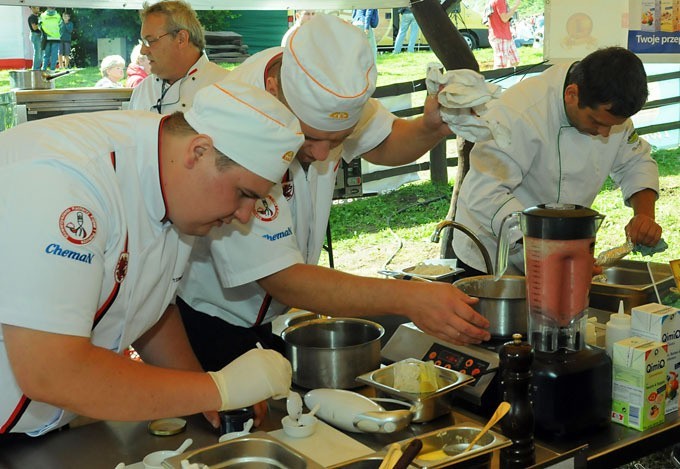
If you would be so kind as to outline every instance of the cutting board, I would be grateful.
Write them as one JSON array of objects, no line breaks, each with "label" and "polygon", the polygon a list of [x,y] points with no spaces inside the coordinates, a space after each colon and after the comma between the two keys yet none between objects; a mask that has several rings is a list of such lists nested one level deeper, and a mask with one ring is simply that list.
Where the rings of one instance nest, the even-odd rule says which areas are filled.
[{"label": "cutting board", "polygon": [[338,464],[353,459],[371,454],[376,451],[350,437],[329,425],[319,420],[314,434],[305,438],[295,438],[287,436],[282,429],[269,432],[269,435],[286,444],[318,463],[326,467]]}]

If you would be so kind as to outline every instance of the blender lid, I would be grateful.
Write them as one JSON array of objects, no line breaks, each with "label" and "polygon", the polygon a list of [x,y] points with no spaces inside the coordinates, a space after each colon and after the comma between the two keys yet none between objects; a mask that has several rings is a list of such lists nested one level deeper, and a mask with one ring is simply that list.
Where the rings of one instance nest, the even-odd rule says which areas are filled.
[{"label": "blender lid", "polygon": [[553,203],[555,204],[540,204],[523,211],[520,222],[522,231],[525,236],[543,239],[549,239],[564,240],[594,238],[604,217],[596,211],[582,205]]}]

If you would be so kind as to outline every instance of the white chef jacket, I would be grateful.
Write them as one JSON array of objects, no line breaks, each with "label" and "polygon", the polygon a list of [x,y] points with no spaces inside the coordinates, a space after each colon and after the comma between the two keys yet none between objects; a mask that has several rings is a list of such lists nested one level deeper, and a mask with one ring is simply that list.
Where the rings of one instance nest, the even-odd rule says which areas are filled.
[{"label": "white chef jacket", "polygon": [[[503,150],[493,141],[475,143],[470,156],[470,169],[461,186],[455,219],[476,233],[489,252],[493,263],[496,257],[498,232],[505,217],[510,213],[543,203],[569,203],[590,207],[609,174],[620,187],[626,204],[632,195],[643,189],[652,189],[658,193],[659,176],[656,163],[650,156],[650,145],[638,136],[629,118],[621,125],[612,127],[608,138],[579,133],[568,121],[563,100],[565,81],[570,64],[552,66],[539,76],[526,79],[505,91],[500,99],[489,103],[488,120],[497,120],[511,130],[512,140],[510,147]],[[482,256],[476,245],[462,232],[454,229],[454,250],[458,258],[475,269],[486,271]],[[523,272],[523,250],[518,243],[511,251],[510,262]]]},{"label": "white chef jacket", "polygon": [[[0,231],[2,268],[0,272],[0,323],[53,333],[89,337],[94,345],[120,353],[157,322],[174,297],[191,249],[193,237],[180,235],[165,219],[166,208],[159,176],[159,128],[161,116],[147,112],[111,111],[66,116],[27,123],[0,133]],[[0,330],[0,433],[23,432],[36,436],[64,425],[74,418],[72,412],[26,398],[14,378]]]},{"label": "white chef jacket", "polygon": [[[192,105],[194,96],[198,90],[224,79],[229,71],[209,61],[206,55],[202,54],[198,61],[190,68],[185,76],[168,87],[165,82],[154,74],[149,75],[134,89],[130,100],[129,109],[136,110],[152,111],[164,114],[170,114],[176,111],[186,112]],[[160,99],[162,103],[160,110],[157,108]]]},{"label": "white chef jacket", "polygon": [[[179,296],[196,310],[221,318],[233,325],[248,327],[273,320],[275,316],[285,312],[287,307],[270,299],[256,281],[298,263],[317,264],[324,242],[340,158],[350,161],[376,147],[390,134],[395,117],[375,99],[370,99],[353,133],[338,147],[333,150],[326,161],[315,161],[305,172],[296,158],[290,166],[284,184],[276,185],[265,202],[261,201],[257,204],[252,221],[244,226],[236,222],[212,230],[209,237],[196,243],[189,267],[180,286]],[[258,53],[230,72],[228,78],[241,81],[265,89],[266,70],[282,56],[283,48],[275,47]]]}]

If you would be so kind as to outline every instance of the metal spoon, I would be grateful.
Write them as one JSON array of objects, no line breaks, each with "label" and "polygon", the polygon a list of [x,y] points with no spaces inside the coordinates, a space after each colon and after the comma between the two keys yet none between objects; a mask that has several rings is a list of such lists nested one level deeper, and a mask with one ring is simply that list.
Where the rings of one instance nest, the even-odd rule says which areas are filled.
[{"label": "metal spoon", "polygon": [[301,396],[297,392],[291,391],[288,396],[286,403],[287,412],[290,417],[292,423],[296,426],[300,426],[299,419],[302,414],[303,405]]},{"label": "metal spoon", "polygon": [[487,433],[489,429],[499,421],[509,411],[511,407],[510,403],[504,401],[500,403],[498,407],[490,419],[480,432],[476,436],[462,452],[463,454],[473,448],[475,444],[479,441],[481,437]]}]

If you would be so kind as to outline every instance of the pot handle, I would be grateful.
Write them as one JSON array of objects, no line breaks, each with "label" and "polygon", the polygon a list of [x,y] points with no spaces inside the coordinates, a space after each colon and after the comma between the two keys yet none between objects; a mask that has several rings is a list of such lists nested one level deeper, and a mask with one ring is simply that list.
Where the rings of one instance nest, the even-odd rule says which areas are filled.
[{"label": "pot handle", "polygon": [[51,75],[46,73],[41,74],[46,81],[49,81],[56,78],[70,74],[72,72],[69,70],[64,70]]}]

